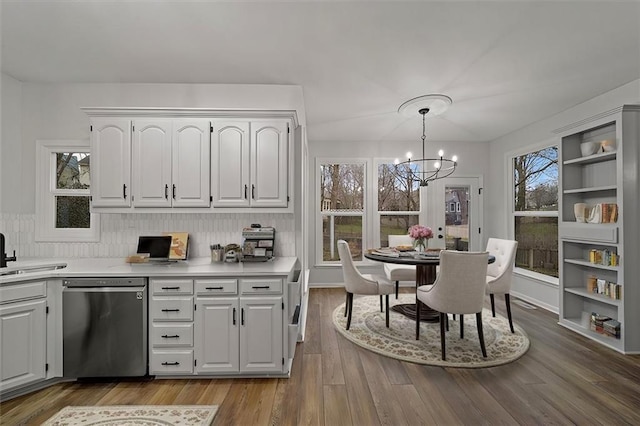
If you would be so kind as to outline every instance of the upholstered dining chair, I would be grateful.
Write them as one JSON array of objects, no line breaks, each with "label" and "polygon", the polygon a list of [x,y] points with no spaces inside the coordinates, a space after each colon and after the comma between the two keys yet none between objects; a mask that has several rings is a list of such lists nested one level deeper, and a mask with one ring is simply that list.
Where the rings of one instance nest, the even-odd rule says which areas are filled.
[{"label": "upholstered dining chair", "polygon": [[383,276],[379,275],[365,274],[361,274],[355,266],[351,254],[350,249],[347,242],[340,239],[337,243],[339,256],[341,261],[345,288],[347,294],[346,305],[346,312],[348,316],[346,328],[348,331],[351,322],[353,306],[353,294],[364,295],[376,295],[385,296],[386,302],[386,327],[389,327],[389,294],[393,293],[394,289],[393,284]]},{"label": "upholstered dining chair", "polygon": [[510,302],[510,291],[518,242],[514,240],[509,240],[494,238],[489,238],[487,244],[486,250],[495,257],[495,262],[488,266],[486,280],[486,292],[490,297],[493,318],[495,315],[495,305],[494,294],[500,294],[504,295],[509,323],[511,332],[514,333]]},{"label": "upholstered dining chair", "polygon": [[[405,265],[388,263],[384,263],[383,267],[386,278],[395,283],[395,296],[398,300],[399,286],[399,281],[411,281],[415,283],[416,279],[416,267],[413,265]],[[408,246],[412,246],[414,240],[408,235],[388,235],[388,247]]]},{"label": "upholstered dining chair", "polygon": [[416,292],[416,340],[419,340],[420,322],[420,301],[440,313],[440,327],[442,360],[446,360],[445,337],[445,325],[447,321],[447,313],[460,314],[461,332],[461,338],[463,334],[463,315],[475,313],[479,339],[483,357],[487,357],[482,326],[482,312],[485,294],[488,257],[488,252],[469,252],[442,250],[440,254],[440,270],[433,284],[420,286]]}]

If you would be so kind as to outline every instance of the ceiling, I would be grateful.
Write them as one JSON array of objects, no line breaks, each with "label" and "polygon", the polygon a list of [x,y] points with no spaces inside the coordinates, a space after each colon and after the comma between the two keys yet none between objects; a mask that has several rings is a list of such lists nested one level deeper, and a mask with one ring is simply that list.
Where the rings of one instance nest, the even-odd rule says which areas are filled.
[{"label": "ceiling", "polygon": [[454,99],[449,111],[427,122],[428,139],[442,141],[489,141],[559,112],[640,77],[640,2],[606,1],[412,1],[244,1],[89,0],[1,1],[2,72],[24,82],[68,82],[289,84],[303,87],[309,141],[405,141],[419,138],[422,124],[418,112],[413,119],[397,113],[398,107],[409,98],[439,92]]}]

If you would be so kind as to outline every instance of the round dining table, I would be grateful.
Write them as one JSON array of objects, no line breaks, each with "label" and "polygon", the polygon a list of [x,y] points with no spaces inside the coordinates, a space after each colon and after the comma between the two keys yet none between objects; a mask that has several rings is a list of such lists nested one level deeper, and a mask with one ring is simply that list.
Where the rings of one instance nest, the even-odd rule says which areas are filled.
[{"label": "round dining table", "polygon": [[[440,259],[439,254],[440,250],[429,250],[425,252],[418,253],[414,251],[403,252],[399,252],[397,256],[376,253],[375,249],[365,251],[364,257],[370,260],[386,263],[412,265],[416,267],[416,288],[422,285],[426,285],[433,284],[436,278],[437,268]],[[413,319],[416,319],[416,303],[411,304],[396,304],[391,309]],[[423,304],[420,311],[420,320],[427,322],[439,322],[439,313]],[[495,263],[495,256],[489,254],[488,263]]]}]

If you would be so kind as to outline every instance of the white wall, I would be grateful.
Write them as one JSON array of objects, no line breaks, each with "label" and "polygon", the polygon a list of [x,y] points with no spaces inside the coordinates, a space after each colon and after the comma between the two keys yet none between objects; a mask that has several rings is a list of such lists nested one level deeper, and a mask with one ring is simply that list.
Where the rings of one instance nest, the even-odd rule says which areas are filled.
[{"label": "white wall", "polygon": [[2,73],[0,83],[1,100],[0,115],[1,119],[0,146],[0,212],[19,212],[20,206],[20,192],[15,190],[15,185],[21,178],[22,151],[21,128],[21,103],[22,83]]},{"label": "white wall", "polygon": [[[293,110],[297,112],[299,124],[305,126],[306,120],[302,90],[299,86],[268,85],[158,84],[39,84],[23,83],[2,74],[2,139],[0,147],[1,160],[0,231],[7,234],[7,249],[16,250],[19,257],[80,256],[124,256],[136,248],[131,236],[137,237],[142,231],[157,232],[167,230],[189,232],[194,236],[193,255],[208,256],[208,243],[240,242],[241,228],[255,222],[276,227],[276,255],[296,256],[294,214],[249,214],[229,215],[224,213],[183,215],[171,214],[115,214],[103,215],[101,241],[95,244],[35,243],[33,236],[33,225],[35,218],[35,141],[50,139],[89,139],[89,118],[80,108],[85,107],[125,107],[208,108],[250,110]],[[6,154],[10,149],[11,157]]]},{"label": "white wall", "polygon": [[[400,143],[392,143],[363,141],[359,142],[326,142],[310,141],[309,146],[309,160],[311,165],[308,180],[309,204],[307,210],[307,215],[309,226],[309,250],[310,286],[342,285],[342,271],[340,266],[315,266],[316,248],[316,231],[317,221],[315,208],[320,184],[316,180],[316,172],[315,164],[316,158],[366,158],[371,159],[404,157],[406,151],[421,152],[421,146],[420,135],[416,135],[416,140]],[[427,141],[427,149],[426,156],[435,156],[438,150],[442,148],[447,155],[458,155],[459,159],[455,174],[461,176],[486,176],[489,172],[489,144],[480,142],[472,143]],[[359,267],[364,273],[382,273],[381,266],[372,261],[370,266]],[[490,206],[485,202],[485,210]],[[488,215],[486,211],[482,214]]]},{"label": "white wall", "polygon": [[[510,172],[507,154],[519,148],[538,144],[545,141],[557,138],[553,131],[564,126],[606,111],[624,104],[635,104],[640,103],[640,80],[636,80],[546,119],[527,126],[517,131],[491,142],[490,147],[491,166],[488,179],[485,183],[486,191],[485,205],[491,206],[491,214],[485,216],[485,226],[488,231],[487,235],[503,238],[513,238],[509,233],[510,220],[510,208],[506,195],[511,189],[505,183]],[[556,312],[558,308],[558,286],[550,284],[516,274],[512,289],[512,294]]]}]

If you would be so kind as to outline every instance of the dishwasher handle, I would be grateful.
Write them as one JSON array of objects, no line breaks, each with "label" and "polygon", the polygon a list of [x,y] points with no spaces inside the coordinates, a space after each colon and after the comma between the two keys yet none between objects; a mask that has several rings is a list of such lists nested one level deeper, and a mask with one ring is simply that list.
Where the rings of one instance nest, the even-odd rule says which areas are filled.
[{"label": "dishwasher handle", "polygon": [[65,292],[74,293],[72,292],[95,293],[122,292],[143,292],[146,290],[145,286],[139,287],[102,287],[98,286],[96,287],[92,286],[84,287],[73,287],[65,286],[63,290]]}]

